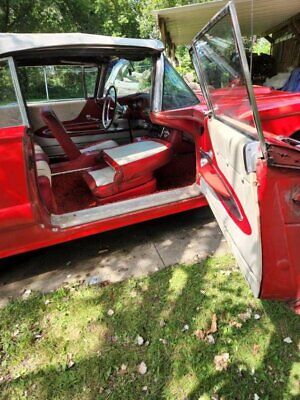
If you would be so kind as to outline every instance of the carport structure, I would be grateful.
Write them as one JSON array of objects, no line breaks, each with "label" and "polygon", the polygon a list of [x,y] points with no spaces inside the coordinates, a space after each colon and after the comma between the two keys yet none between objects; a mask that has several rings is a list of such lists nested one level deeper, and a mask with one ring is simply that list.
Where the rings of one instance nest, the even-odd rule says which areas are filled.
[{"label": "carport structure", "polygon": [[[287,66],[300,63],[299,45],[300,41],[300,0],[234,0],[237,11],[243,37],[248,36],[255,35],[268,38],[272,45],[272,53],[276,57],[278,70],[284,70]],[[175,59],[175,54],[176,46],[181,45],[189,45],[194,37],[209,21],[229,0],[218,0],[209,2],[188,5],[154,11],[161,34],[161,36],[167,50],[168,55],[171,59]]]}]

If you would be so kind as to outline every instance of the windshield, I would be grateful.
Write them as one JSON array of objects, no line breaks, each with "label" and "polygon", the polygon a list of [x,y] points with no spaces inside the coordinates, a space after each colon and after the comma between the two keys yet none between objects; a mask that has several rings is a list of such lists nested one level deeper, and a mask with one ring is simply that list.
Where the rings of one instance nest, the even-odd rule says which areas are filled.
[{"label": "windshield", "polygon": [[216,23],[199,36],[194,43],[194,49],[197,54],[200,66],[206,82],[206,89],[215,114],[220,117],[229,117],[252,126],[254,125],[254,119],[251,105],[249,99],[244,72],[239,53],[237,47],[230,15],[227,14],[216,22]]}]

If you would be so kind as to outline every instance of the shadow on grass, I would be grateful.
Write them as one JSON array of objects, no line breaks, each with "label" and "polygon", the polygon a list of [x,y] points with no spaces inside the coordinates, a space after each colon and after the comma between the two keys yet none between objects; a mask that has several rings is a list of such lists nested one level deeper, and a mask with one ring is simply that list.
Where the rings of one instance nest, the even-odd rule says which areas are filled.
[{"label": "shadow on grass", "polygon": [[[297,399],[297,394],[290,393],[289,381],[290,373],[298,355],[296,346],[300,339],[299,318],[291,313],[283,304],[255,301],[239,273],[231,270],[233,262],[229,259],[218,259],[191,266],[181,266],[169,268],[142,280],[129,281],[99,289],[80,289],[91,291],[91,296],[77,301],[85,302],[87,314],[92,304],[101,306],[105,311],[94,323],[104,324],[106,328],[105,341],[89,355],[74,357],[75,363],[70,369],[64,364],[53,362],[52,366],[43,365],[39,371],[27,372],[7,383],[2,384],[0,398],[11,399],[18,398],[45,399],[196,399],[206,395],[209,399],[215,392],[227,399],[253,399],[254,392],[264,399]],[[30,299],[16,312],[12,304],[4,312],[11,312],[11,325],[18,323],[37,324],[45,313],[45,304],[38,299]],[[212,345],[197,339],[193,333],[197,329],[202,329],[208,326],[214,313],[218,316],[218,331],[215,335],[216,344]],[[237,315],[245,311],[248,306],[261,315],[261,320],[250,319],[239,329],[231,327],[229,322],[237,319]],[[231,361],[227,371],[215,371],[214,355],[229,352]],[[137,366],[142,360],[146,363],[148,370],[144,376],[137,373]],[[57,344],[57,352],[68,352],[68,338],[62,338],[64,345]],[[135,342],[136,335],[140,335],[149,343],[139,347]],[[293,344],[284,344],[282,340],[287,335],[293,337]],[[107,316],[108,308],[116,311],[112,317]],[[230,270],[230,275],[220,274],[220,269]],[[82,329],[79,341],[84,340],[86,330]],[[121,364],[126,365],[126,372],[121,370]],[[253,354],[254,345],[256,349],[257,354]],[[188,329],[182,330],[186,324]]]}]

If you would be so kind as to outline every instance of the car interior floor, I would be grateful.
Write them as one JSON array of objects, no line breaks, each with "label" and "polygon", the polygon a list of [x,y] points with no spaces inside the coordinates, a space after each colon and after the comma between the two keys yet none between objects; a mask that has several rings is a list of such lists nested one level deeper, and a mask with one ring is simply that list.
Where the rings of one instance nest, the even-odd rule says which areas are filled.
[{"label": "car interior floor", "polygon": [[[92,193],[83,178],[81,172],[74,172],[70,173],[63,173],[52,176],[52,188],[57,207],[57,213],[62,214],[95,207],[101,204]],[[172,189],[179,188],[191,185],[195,182],[196,170],[195,151],[187,153],[179,154],[175,154],[170,162],[166,165],[162,167],[155,172],[155,177],[157,181],[157,191],[171,190]]]}]

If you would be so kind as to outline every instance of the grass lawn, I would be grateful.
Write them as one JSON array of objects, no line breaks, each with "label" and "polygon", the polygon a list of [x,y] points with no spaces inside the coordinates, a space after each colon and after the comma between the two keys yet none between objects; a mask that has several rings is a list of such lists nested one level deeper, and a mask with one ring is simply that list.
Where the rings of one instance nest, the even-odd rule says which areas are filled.
[{"label": "grass lawn", "polygon": [[[238,270],[232,258],[228,257],[212,258],[202,263],[189,266],[182,265],[171,267],[143,279],[133,279],[122,283],[105,286],[77,286],[60,289],[48,295],[33,294],[28,298],[11,302],[6,308],[0,311],[0,399],[81,399],[273,399],[300,399],[300,319],[281,304],[255,300]],[[291,343],[283,342],[286,337],[291,338]]]}]

